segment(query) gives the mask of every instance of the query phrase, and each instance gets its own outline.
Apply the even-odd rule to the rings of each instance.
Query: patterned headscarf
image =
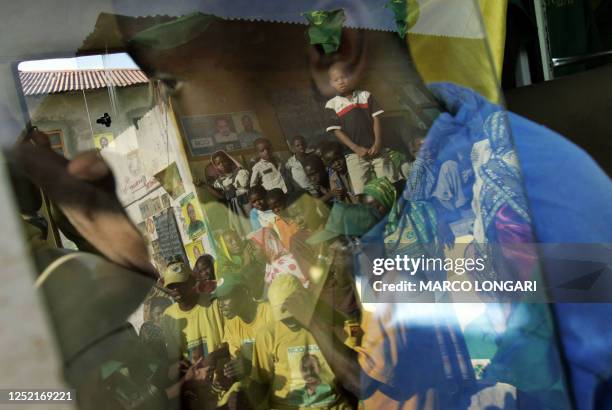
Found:
[[[364,194],[372,197],[378,202],[382,205],[388,210],[392,210],[391,209],[395,203],[396,197],[396,191],[394,185],[385,177],[377,178],[371,181],[365,185],[364,190]]]

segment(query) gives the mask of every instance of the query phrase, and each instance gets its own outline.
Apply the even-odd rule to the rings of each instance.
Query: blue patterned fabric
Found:
[[[516,238],[529,242],[533,240],[545,243],[612,243],[612,183],[587,154],[555,133],[516,115],[504,111],[473,91],[451,84],[434,84],[429,87],[447,110],[439,116],[430,129],[397,207],[363,239],[372,243],[383,238],[386,256],[409,254],[432,244],[440,245],[440,225],[458,217],[438,204],[432,195],[443,162],[455,158],[460,161],[467,156],[477,170],[470,200],[475,211],[473,229],[480,225],[480,241],[494,242],[518,224],[523,231]],[[515,327],[497,340],[498,350],[491,363],[488,376],[493,380],[504,381],[521,387],[521,408],[560,408],[564,399],[560,359],[562,355],[551,325],[550,311],[543,305],[517,304],[508,323]],[[612,401],[612,328],[609,324],[612,308],[610,304],[555,304],[552,310],[569,370],[568,381],[574,394],[575,403],[578,409],[606,408]],[[438,347],[447,354],[462,356],[466,353],[443,344]],[[415,316],[405,308],[396,312],[398,319]],[[402,369],[398,377],[410,377],[410,369]],[[451,325],[448,335],[457,335],[457,325]],[[410,357],[411,351],[399,352]]]

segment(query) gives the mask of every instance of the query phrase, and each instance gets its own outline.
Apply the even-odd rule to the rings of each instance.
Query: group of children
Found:
[[[245,236],[259,228],[273,225],[275,217],[271,215],[275,209],[269,202],[291,204],[306,194],[329,207],[335,202],[356,203],[360,201],[366,184],[376,178],[386,178],[400,189],[408,168],[406,156],[387,147],[382,135],[381,116],[384,112],[372,94],[368,91],[355,89],[349,68],[342,64],[333,64],[329,70],[329,82],[338,94],[326,102],[325,108],[329,118],[326,131],[334,136],[333,140],[321,143],[314,149],[309,149],[307,140],[301,135],[294,136],[290,142],[290,147],[293,154],[286,162],[282,162],[275,153],[272,143],[267,138],[259,138],[253,142],[257,158],[249,171],[224,151],[216,151],[211,158],[217,176],[210,190],[213,195],[227,204],[230,228]],[[318,205],[319,222],[325,222],[326,212]]]
[[[380,117],[383,111],[369,92],[352,89],[345,66],[336,65],[330,69],[330,83],[339,94],[325,104],[331,120],[326,130],[335,135],[334,140],[321,143],[312,151],[303,136],[294,136],[290,143],[293,154],[285,163],[279,160],[269,139],[259,138],[254,143],[257,159],[250,171],[224,151],[215,152],[211,157],[217,176],[209,191],[228,206],[229,228],[217,237],[216,261],[209,255],[200,256],[192,272],[186,265],[171,265],[163,276],[163,284],[176,302],[164,312],[160,321],[171,362],[183,363],[180,371],[167,381],[168,386],[182,386],[170,398],[193,404],[194,396],[198,408],[287,408],[356,408],[356,398],[343,389],[311,331],[287,304],[298,297],[301,314],[324,315],[338,339],[351,348],[358,348],[361,313],[347,241],[349,237],[363,235],[389,211],[406,176],[401,173],[401,157],[383,145]],[[230,356],[219,366],[204,357],[227,348]]]
[[[293,210],[296,215],[309,215],[297,222],[303,228],[305,222],[308,229],[315,230],[325,222],[330,207],[335,203],[362,203],[365,184],[380,175],[373,170],[385,161],[379,157],[371,160],[374,168],[363,177],[354,175],[363,171],[363,163],[369,161],[360,159],[356,171],[349,166],[353,154],[345,154],[347,148],[337,141],[327,141],[320,144],[316,150],[310,150],[304,137],[296,135],[291,142],[292,156],[284,163],[277,158],[269,140],[261,138],[254,143],[258,158],[250,172],[228,154],[222,151],[213,154],[212,161],[219,174],[210,191],[227,205],[229,228],[244,236],[263,227],[272,227],[280,234],[276,223]],[[382,175],[399,188],[403,183],[404,177],[399,170],[397,178],[390,178],[386,173],[381,171]],[[400,169],[394,163],[386,167]]]

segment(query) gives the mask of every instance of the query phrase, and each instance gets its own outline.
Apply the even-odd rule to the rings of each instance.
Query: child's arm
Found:
[[[349,136],[340,129],[335,129],[334,132],[335,136],[346,146],[351,149],[354,153],[361,157],[368,155],[368,149],[365,148],[354,143],[349,137]]]
[[[368,156],[377,156],[380,151],[382,138],[381,137],[381,123],[379,118],[376,115],[373,119],[373,129],[375,140],[372,146],[368,151]]]
[[[255,166],[253,166],[252,172],[250,180],[250,187],[253,187],[259,184],[259,173],[256,167],[256,163]]]
[[[213,184],[213,186],[209,185],[210,184],[205,181],[198,181],[197,184],[194,180],[194,183],[197,187],[206,189],[214,198],[218,200],[222,200],[225,199],[225,195],[223,193],[222,189],[219,188],[220,184],[216,180]]]
[[[373,145],[368,149],[368,156],[376,156],[380,151],[382,142],[381,123],[379,116],[384,113],[383,109],[379,105],[377,101],[373,96],[374,95],[369,94],[368,99],[368,109],[373,121],[373,131],[375,140]]]

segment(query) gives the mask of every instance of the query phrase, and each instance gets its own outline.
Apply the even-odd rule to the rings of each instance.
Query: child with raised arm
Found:
[[[333,133],[339,141],[352,151],[346,158],[348,170],[355,194],[362,195],[365,184],[374,177],[387,177],[392,183],[401,179],[400,173],[389,157],[389,149],[384,147],[379,116],[384,112],[370,92],[356,89],[347,66],[341,63],[336,63],[330,67],[329,72],[330,85],[336,90],[337,94],[324,105],[329,114],[330,122],[326,130]]]

